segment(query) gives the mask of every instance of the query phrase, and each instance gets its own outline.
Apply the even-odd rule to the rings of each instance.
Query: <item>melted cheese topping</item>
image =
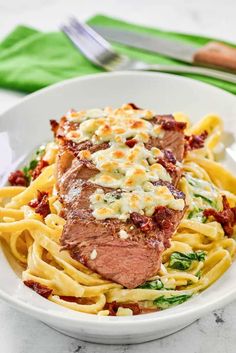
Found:
[[[156,162],[157,157],[162,156],[162,152],[158,148],[153,148],[149,151],[144,147],[143,143],[138,143],[132,148],[130,148],[124,144],[111,143],[111,147],[105,150],[97,151],[90,156],[92,161],[100,172],[94,177],[89,180],[94,183],[105,187],[120,188],[126,190],[134,190],[138,187],[142,187],[145,182],[152,181],[156,181],[160,179],[171,182],[171,178],[164,167]]]
[[[97,256],[97,252],[96,249],[93,249],[93,250],[90,255],[90,259],[93,260],[95,260]]]
[[[113,110],[111,108],[99,109],[94,109],[77,113],[73,111],[67,115],[67,119],[71,121],[76,121],[80,123],[78,129],[68,132],[67,138],[77,143],[87,140],[91,140],[93,144],[99,144],[103,142],[109,142],[109,146],[107,149],[98,151],[91,154],[89,151],[80,151],[79,156],[83,159],[88,159],[94,164],[99,171],[95,176],[89,179],[89,181],[99,186],[108,187],[119,190],[112,193],[104,193],[103,190],[98,188],[90,198],[91,205],[90,206],[93,211],[93,215],[96,219],[117,218],[126,222],[132,212],[138,212],[150,216],[153,214],[157,206],[167,206],[176,210],[183,210],[185,202],[181,199],[176,200],[166,186],[155,186],[151,183],[160,180],[171,182],[171,177],[163,166],[157,162],[159,157],[164,155],[158,148],[154,147],[149,150],[145,147],[145,143],[151,138],[162,138],[164,133],[160,125],[154,125],[147,120],[152,118],[154,113],[150,111],[138,109],[133,109],[130,105],[126,105],[119,109]],[[128,147],[126,144],[127,139],[135,139],[136,144],[132,147]]]
[[[67,120],[73,122],[79,122],[79,123],[89,119],[105,117],[106,116],[106,112],[104,110],[95,108],[96,109],[91,109],[84,111],[78,111],[70,110],[66,115]]]
[[[124,114],[133,118],[140,118],[148,120],[152,119],[155,114],[154,112],[149,110],[143,109],[136,109],[134,110],[131,105],[127,104],[124,104],[121,108],[115,109],[114,110],[110,107],[107,107],[103,109],[96,108],[87,110],[80,111],[70,110],[66,115],[67,120],[72,122],[76,122],[80,123],[86,120],[96,118],[107,117],[113,115],[120,115],[124,116]]]
[[[132,110],[129,105],[127,105],[120,109],[113,110],[110,108],[105,108],[104,110],[96,109],[90,110],[83,112],[70,112],[67,118],[70,121],[75,121],[80,122],[79,128],[76,130],[68,132],[66,136],[69,139],[77,143],[87,140],[93,141],[91,143],[98,144],[107,141],[112,141],[121,143],[125,142],[127,138],[134,138],[138,141],[144,142],[144,143],[148,141],[150,136],[155,137],[163,137],[163,132],[160,125],[153,126],[150,122],[146,121],[152,117],[153,117],[153,112],[142,110]]]
[[[142,188],[136,190],[132,192],[120,192],[106,193],[106,195],[102,189],[97,189],[95,193],[90,197],[91,207],[93,210],[93,215],[96,219],[117,218],[121,220],[126,221],[129,217],[131,212],[138,212],[143,215],[151,216],[154,212],[157,206],[166,206],[176,210],[183,210],[184,206],[184,199],[175,199],[169,190],[166,186],[153,186],[152,183],[149,187],[150,191],[146,191]]]
[[[129,235],[125,230],[121,229],[119,232],[119,235],[120,239],[126,240],[127,238],[128,240]]]

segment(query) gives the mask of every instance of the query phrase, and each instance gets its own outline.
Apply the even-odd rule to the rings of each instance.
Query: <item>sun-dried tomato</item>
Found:
[[[160,123],[161,127],[165,130],[172,131],[182,131],[186,128],[187,124],[184,122],[179,122],[174,119],[173,115],[158,115],[154,117],[159,125]]]
[[[37,213],[43,216],[44,219],[49,213],[50,215],[50,210],[48,198],[48,193],[46,192],[42,192],[38,191],[37,199],[31,200],[28,205],[33,208],[35,208],[35,213]]]
[[[155,213],[154,211],[153,219],[154,219],[156,224],[160,230],[169,230],[172,228],[173,228],[172,218],[173,214],[173,210],[165,206],[159,206],[155,208]]]
[[[120,306],[122,308],[127,308],[132,310],[134,316],[135,315],[139,315],[141,312],[141,310],[138,303],[117,303],[116,301],[112,301],[114,302],[108,303],[106,304],[104,308],[104,309],[109,311],[109,316],[116,316],[117,312]]]
[[[37,178],[41,173],[43,169],[44,168],[48,166],[49,165],[47,161],[43,160],[40,160],[37,165],[35,169],[33,170],[31,175],[33,180]]]
[[[39,283],[32,280],[27,280],[23,283],[28,287],[32,289],[40,295],[45,298],[48,298],[52,293],[52,289],[49,288]]]
[[[195,149],[199,149],[204,147],[205,140],[207,137],[209,132],[205,131],[198,135],[194,135],[194,134],[189,136],[185,135],[185,151],[190,151]]]
[[[27,185],[27,181],[24,174],[21,170],[17,170],[17,171],[11,173],[8,178],[9,183],[14,186],[25,186]]]
[[[130,215],[130,217],[134,224],[138,227],[144,232],[150,232],[154,227],[153,222],[151,217],[145,216],[140,214],[136,212],[132,212]]]
[[[130,148],[134,147],[135,145],[135,143],[136,145],[138,141],[135,139],[130,139],[126,140],[125,144]]]
[[[223,210],[221,211],[217,211],[213,208],[205,209],[203,213],[205,217],[210,217],[210,216],[214,217],[217,222],[221,224],[224,231],[226,235],[231,236],[233,235],[233,230],[234,226],[236,223],[236,207],[231,208],[225,195],[222,196]]]

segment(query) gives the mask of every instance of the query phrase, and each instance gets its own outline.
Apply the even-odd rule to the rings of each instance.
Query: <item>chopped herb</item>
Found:
[[[157,298],[153,301],[154,304],[161,309],[165,309],[182,303],[189,299],[192,295],[182,294],[184,295],[179,295],[175,296],[165,297],[164,295]]]
[[[206,223],[207,219],[207,217],[206,216],[202,216],[202,223]]]
[[[188,178],[188,183],[192,186],[196,186],[195,180],[194,182],[192,179]]]
[[[196,215],[199,211],[199,209],[192,209],[194,210],[190,211],[187,218],[190,219],[194,217],[194,215]]]
[[[139,288],[146,289],[150,289],[159,290],[164,288],[164,286],[163,282],[159,279],[151,281],[150,281],[143,284],[144,285],[139,286]]]
[[[203,223],[206,223],[207,219],[207,217],[203,216],[203,209],[195,208],[194,209],[190,211],[187,217],[187,219],[197,218],[198,219]]]
[[[105,194],[104,198],[104,202],[109,203],[111,203],[115,201],[116,200],[120,199],[122,197],[121,193],[113,192],[111,193],[109,193]]]
[[[198,251],[193,253],[196,257],[198,261],[205,261],[206,256],[206,252],[202,251]]]
[[[36,159],[41,158],[45,153],[46,149],[47,148],[43,145],[39,147],[38,150],[37,149],[35,153],[38,158]]]
[[[28,166],[29,170],[34,170],[36,167],[38,163],[38,161],[36,160],[31,160],[29,164],[29,168]]]
[[[193,261],[204,261],[205,259],[206,253],[202,251],[197,251],[199,252],[194,252],[186,254],[179,252],[173,252],[170,257],[169,266],[171,268],[181,270],[183,271],[189,269],[192,264]]]
[[[121,196],[123,196],[119,193],[114,193],[113,196],[115,199],[121,199]]]
[[[41,159],[42,157],[45,153],[46,147],[43,145],[39,147],[38,150],[36,150],[35,154],[35,158],[31,160],[27,166],[23,167],[23,169],[22,170],[27,181],[27,184],[29,184],[31,180],[31,173],[36,167],[38,163]]]
[[[33,171],[36,167],[38,163],[38,161],[34,159],[35,160],[30,161],[29,165],[24,167],[22,170],[27,181],[27,183],[29,183],[31,179],[31,171]]]
[[[203,199],[205,201],[211,205],[213,205],[213,201],[204,196],[200,194],[194,194],[195,197],[199,197]]]
[[[200,269],[195,275],[197,277],[199,278],[197,279],[200,279],[202,274],[202,271]]]

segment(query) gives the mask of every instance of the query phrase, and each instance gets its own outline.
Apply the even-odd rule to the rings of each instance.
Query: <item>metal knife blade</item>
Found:
[[[172,40],[165,38],[155,37],[151,35],[142,34],[131,31],[119,29],[118,28],[103,26],[93,26],[96,32],[106,39],[112,41],[132,47],[138,48],[158,53],[162,55],[199,66],[203,66],[236,73],[236,48],[232,45],[227,44],[215,41],[211,41],[199,48],[199,47],[180,40]]]
[[[187,43],[183,43],[183,41],[177,41],[152,36],[112,27],[102,26],[90,26],[103,37],[109,41],[112,41],[129,46],[153,52],[169,57],[189,63],[193,63],[193,57],[199,47],[197,47]]]

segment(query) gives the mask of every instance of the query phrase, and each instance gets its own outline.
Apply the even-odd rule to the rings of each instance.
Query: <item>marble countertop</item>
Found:
[[[236,42],[236,24],[235,20],[236,6],[236,0],[217,1],[213,0],[130,0],[50,0],[0,0],[0,38],[2,38],[18,24],[26,24],[44,30],[55,30],[62,21],[71,14],[76,15],[81,19],[85,19],[97,13],[102,13],[146,25],[155,26],[165,29],[211,36]],[[122,353],[127,352],[131,353],[156,352],[168,353],[172,352],[179,353],[236,353],[236,301],[222,309],[207,315],[181,331],[156,341],[138,345],[107,346],[83,342],[60,334],[38,321],[13,309],[0,300],[0,353],[7,353],[106,353]],[[0,89],[0,112],[6,109],[19,100],[23,94]]]

